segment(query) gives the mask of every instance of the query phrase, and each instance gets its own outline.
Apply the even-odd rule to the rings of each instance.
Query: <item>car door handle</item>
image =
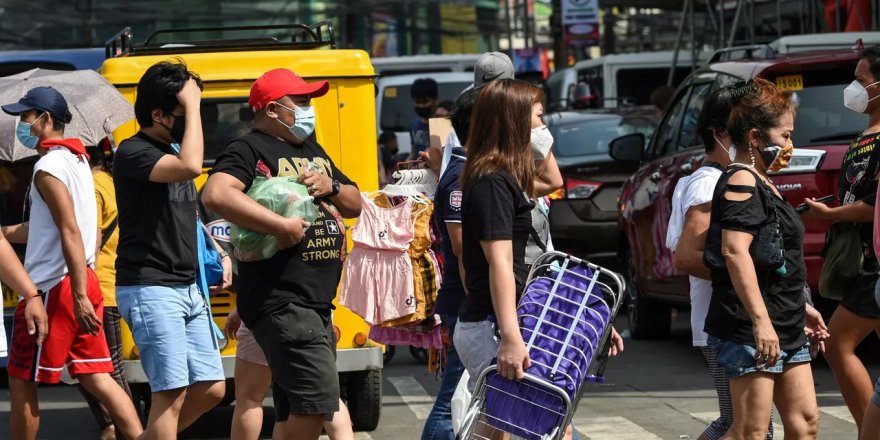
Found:
[[[658,183],[661,179],[661,173],[658,171],[654,171],[649,177],[650,181],[654,183]]]
[[[693,169],[693,165],[690,163],[686,163],[682,165],[681,165],[679,169],[682,174],[688,175],[692,173]]]

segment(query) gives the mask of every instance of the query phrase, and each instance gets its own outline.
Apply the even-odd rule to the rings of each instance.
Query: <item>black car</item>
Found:
[[[618,260],[619,234],[617,201],[623,182],[637,170],[638,165],[616,161],[609,156],[608,146],[610,141],[620,136],[639,132],[649,138],[657,123],[656,113],[652,106],[588,111],[566,111],[545,115],[545,121],[554,137],[553,150],[564,179],[563,188],[550,196],[550,226],[553,245],[558,250],[589,259],[612,268],[620,268]]]

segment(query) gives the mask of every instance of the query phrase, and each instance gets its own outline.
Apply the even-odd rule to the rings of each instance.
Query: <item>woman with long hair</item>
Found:
[[[525,260],[526,247],[532,226],[532,198],[535,193],[536,164],[531,139],[531,129],[542,125],[543,94],[540,89],[524,81],[505,79],[492,82],[482,90],[474,106],[466,148],[468,157],[461,179],[463,191],[462,206],[462,255],[467,295],[459,311],[459,317],[454,333],[454,343],[463,364],[470,375],[469,388],[473,390],[476,378],[497,356],[497,367],[500,375],[512,380],[521,380],[530,364],[528,352],[520,332],[516,310],[519,295],[523,290],[528,270]],[[566,437],[570,439],[573,431],[569,428]]]
[[[794,128],[795,108],[790,92],[782,92],[767,80],[757,79],[733,91],[739,97],[729,116],[727,126],[735,151],[732,163],[721,176],[714,192],[710,224],[706,241],[706,260],[711,269],[712,296],[705,324],[708,340],[729,380],[733,409],[733,425],[724,439],[749,439],[764,438],[770,424],[771,407],[775,404],[784,426],[786,437],[802,439],[817,438],[819,416],[810,363],[810,343],[805,332],[807,296],[805,290],[806,271],[803,253],[804,227],[798,215],[773,184],[767,173],[785,168],[793,152],[791,136]]]
[[[474,106],[467,146],[468,158],[461,180],[463,189],[462,210],[463,260],[466,276],[467,295],[460,310],[454,340],[462,361],[471,376],[471,389],[479,374],[497,354],[498,373],[509,379],[522,379],[524,370],[529,367],[529,357],[517,322],[516,303],[526,279],[525,249],[531,226],[531,205],[528,199],[534,188],[535,165],[530,144],[530,123],[533,107],[537,104],[535,87],[525,82],[513,80],[498,80],[485,87]],[[496,326],[501,340],[496,339]]]

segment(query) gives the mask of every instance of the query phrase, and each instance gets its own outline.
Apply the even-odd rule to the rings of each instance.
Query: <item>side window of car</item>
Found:
[[[694,86],[690,96],[688,104],[684,112],[683,117],[680,134],[678,138],[676,151],[679,151],[690,148],[700,146],[702,142],[700,136],[697,135],[697,123],[703,104],[710,92],[712,83],[702,83]]]
[[[681,122],[681,117],[686,107],[687,99],[690,92],[686,89],[674,97],[676,100],[670,107],[659,127],[653,146],[653,157],[660,157],[675,151],[674,144],[675,136]]]

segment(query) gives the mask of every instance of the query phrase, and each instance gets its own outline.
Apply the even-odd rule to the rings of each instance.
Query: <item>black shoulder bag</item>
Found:
[[[749,252],[756,270],[772,270],[784,273],[785,266],[783,237],[779,220],[779,213],[775,204],[771,198],[772,219],[768,219],[760,228],[758,232],[754,237],[750,246]],[[726,269],[726,262],[721,252],[721,246],[716,249],[707,248],[704,252],[704,262],[709,268],[721,270]],[[754,171],[744,165],[733,163],[732,167],[736,165],[751,172],[756,177],[756,192],[760,185],[770,198],[776,196]]]

